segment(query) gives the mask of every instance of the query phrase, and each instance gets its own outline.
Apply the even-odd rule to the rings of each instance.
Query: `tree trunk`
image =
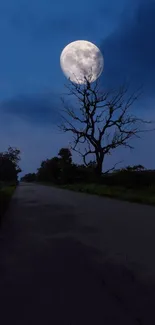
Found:
[[[101,155],[97,155],[97,159],[96,160],[97,164],[96,169],[96,178],[97,182],[100,182],[102,173],[102,167],[104,158],[103,154],[99,154]]]

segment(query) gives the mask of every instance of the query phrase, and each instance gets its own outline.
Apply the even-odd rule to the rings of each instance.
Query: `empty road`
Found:
[[[147,206],[104,198],[41,185],[21,183],[16,190],[0,232],[0,324],[32,325],[87,325],[155,325],[155,208]]]

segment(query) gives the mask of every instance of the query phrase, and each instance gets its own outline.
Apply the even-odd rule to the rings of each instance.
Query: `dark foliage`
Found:
[[[1,152],[0,155],[0,181],[3,182],[13,182],[13,181],[17,182],[18,178],[18,173],[22,171],[21,170],[18,165],[18,163],[20,160],[20,150],[9,147],[7,151],[5,152]]]
[[[5,213],[10,202],[11,198],[16,186],[15,182],[14,184],[9,184],[9,186],[4,186],[1,188],[0,189],[0,225],[1,227],[2,218]]]
[[[38,173],[37,171],[36,179],[39,181],[44,181],[56,183],[61,184],[73,183],[78,182],[91,182],[94,180],[95,174],[94,172],[95,166],[94,162],[90,162],[88,166],[82,165],[77,165],[72,162],[72,155],[69,149],[67,148],[61,148],[58,154],[59,157],[54,157],[45,161],[42,161],[40,168],[38,168]]]
[[[122,186],[128,188],[136,188],[140,189],[143,187],[148,187],[155,186],[155,170],[134,171],[133,171],[127,170],[122,170],[111,174],[103,175],[102,178],[102,184],[108,185],[111,186]]]
[[[34,173],[29,173],[25,175],[21,178],[21,181],[28,182],[34,182],[36,179],[36,174]]]
[[[57,157],[53,157],[53,158],[42,161],[40,168],[38,169],[37,176],[37,180],[42,181],[46,181],[53,182],[55,183],[59,181],[61,168],[60,167],[60,159]]]
[[[104,174],[101,175],[100,179],[97,178],[95,169],[97,164],[91,160],[87,166],[83,164],[81,165],[74,164],[72,161],[72,156],[70,150],[66,148],[62,148],[59,152],[59,157],[54,157],[42,162],[37,174],[36,175],[36,180],[46,182],[51,182],[57,184],[62,184],[85,183],[94,183],[98,182],[101,184],[109,186],[122,186],[128,188],[140,188],[148,186],[155,186],[155,170],[146,170],[142,165],[128,166],[119,170],[114,170],[113,172]]]

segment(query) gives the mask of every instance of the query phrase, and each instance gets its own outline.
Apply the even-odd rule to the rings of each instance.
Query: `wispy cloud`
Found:
[[[22,95],[6,100],[2,101],[0,105],[0,109],[1,113],[16,116],[31,123],[31,124],[46,125],[50,125],[57,124],[60,119],[60,117],[59,112],[61,103],[59,97],[57,97],[53,94],[49,94],[45,93],[47,94]]]

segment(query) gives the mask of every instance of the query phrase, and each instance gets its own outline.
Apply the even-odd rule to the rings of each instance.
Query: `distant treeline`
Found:
[[[145,169],[142,165],[130,166],[121,169],[115,170],[106,174],[102,173],[100,179],[96,179],[96,175],[95,170],[96,166],[94,162],[91,161],[87,166],[83,165],[79,165],[72,162],[72,154],[68,148],[62,148],[59,152],[57,157],[53,157],[42,162],[36,173],[30,173],[21,178],[21,181],[31,182],[35,181],[42,182],[49,182],[55,184],[60,184],[87,183],[99,182],[102,184],[112,186],[122,186],[128,188],[140,188],[144,186],[151,186],[155,185],[155,170],[149,170]]]

